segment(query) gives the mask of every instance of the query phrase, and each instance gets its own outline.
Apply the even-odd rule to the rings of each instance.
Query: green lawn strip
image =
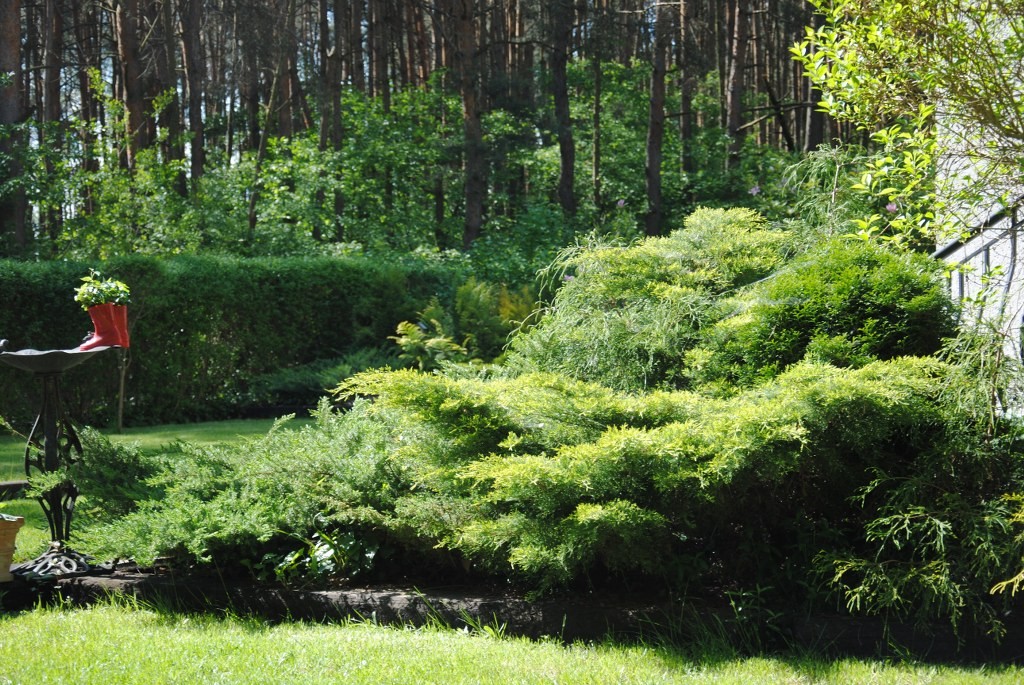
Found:
[[[0,618],[0,682],[71,682],[82,685],[116,682],[165,683],[292,683],[401,684],[634,683],[653,684],[664,683],[1017,683],[1024,671],[1011,667],[971,668],[844,659],[833,662],[812,656],[738,658],[715,648],[682,652],[658,647],[603,644],[561,644],[437,628],[409,629],[380,627],[365,623],[324,625],[304,623],[269,624],[231,617],[174,615],[140,607],[106,604],[82,610],[40,609]]]
[[[101,431],[113,441],[123,443],[137,443],[143,452],[156,452],[166,449],[178,441],[200,444],[229,443],[236,442],[266,434],[274,424],[275,419],[238,419],[213,422],[186,424],[172,424],[153,427],[129,428],[119,434],[109,431]],[[292,419],[286,425],[293,428],[309,423],[311,419]]]
[[[157,452],[168,448],[178,441],[191,442],[200,444],[229,443],[265,434],[274,423],[274,419],[240,419],[223,421],[185,424],[173,424],[150,427],[127,428],[122,434],[107,430],[101,431],[114,442],[137,443],[144,452]],[[0,439],[0,481],[24,478],[24,461],[25,439],[19,436],[3,435]],[[286,424],[290,427],[296,427],[309,423],[311,419],[293,419]]]

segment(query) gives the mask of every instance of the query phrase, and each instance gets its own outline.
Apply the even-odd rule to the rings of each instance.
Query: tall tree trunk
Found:
[[[666,66],[669,37],[668,24],[669,20],[666,6],[659,4],[655,14],[655,38],[649,102],[649,119],[646,144],[646,153],[645,176],[648,208],[645,217],[645,235],[653,236],[661,233],[663,220],[662,181],[661,170],[665,122]]]
[[[517,16],[518,20],[517,29],[518,42],[516,51],[518,55],[516,71],[517,99],[522,102],[522,106],[532,111],[535,107],[536,90],[534,83],[535,50],[530,30],[532,23],[531,6],[528,0],[514,0],[517,4],[518,9]]]
[[[262,169],[273,128],[268,123],[260,136],[254,168],[254,176],[249,195],[248,212],[248,230],[247,241],[250,246],[254,245],[256,230],[258,222],[258,204],[261,193],[260,188],[262,180]],[[284,37],[278,46],[277,55],[277,62],[274,69],[266,107],[266,117],[269,122],[279,107],[278,103],[284,92],[281,82],[286,79],[289,66],[289,52],[286,48],[290,43],[288,38]],[[286,8],[285,16],[293,20],[296,0],[285,0]]]
[[[241,46],[241,69],[242,73],[239,88],[239,95],[245,114],[245,140],[239,145],[244,149],[255,150],[259,148],[263,135],[263,129],[267,124],[261,125],[260,119],[261,97],[261,81],[259,69],[260,65],[254,47],[247,42]]]
[[[102,65],[102,50],[100,20],[95,3],[73,0],[72,7],[75,39],[77,43],[79,64],[78,73],[78,89],[81,109],[80,116],[82,124],[79,128],[79,134],[83,151],[82,170],[85,174],[90,175],[99,170],[99,162],[94,151],[96,139],[95,122],[102,117],[101,104],[93,91],[92,74],[100,74]],[[85,215],[92,215],[95,211],[92,185],[83,183],[80,211]]]
[[[151,100],[158,98],[166,98],[166,103],[157,114],[158,124],[164,131],[164,135],[159,139],[163,160],[177,162],[185,159],[181,102],[179,96],[179,80],[177,36],[177,23],[171,2],[164,1],[155,4],[152,8],[150,34],[148,40],[155,42],[152,50],[156,73],[152,88]],[[186,176],[183,170],[176,175],[175,188],[181,196],[188,196],[188,185]]]
[[[226,112],[226,131],[224,145],[227,160],[231,160],[234,154],[235,146],[235,123],[237,104],[241,101],[245,82],[244,69],[240,66],[238,42],[235,38],[237,34],[237,12],[232,17],[232,24],[231,37],[224,42],[228,47],[232,72],[235,76],[236,82],[225,89],[227,93]]]
[[[584,24],[589,23],[591,30],[589,37],[588,54],[590,59],[593,84],[593,107],[591,115],[592,131],[591,179],[592,200],[596,209],[601,210],[604,202],[602,181],[603,149],[603,129],[604,63],[609,54],[607,45],[614,40],[614,15],[611,10],[609,0],[596,0],[593,4],[591,17],[584,19]]]
[[[58,0],[46,0],[44,7],[43,64],[43,103],[42,120],[49,124],[58,124],[62,118],[61,93],[61,80],[63,60],[63,16],[61,4]]]
[[[321,115],[319,145],[321,150],[339,150],[342,144],[341,115],[341,42],[342,34],[337,23],[332,37],[328,15],[329,7],[335,11],[335,18],[339,16],[337,11],[343,4],[343,0],[329,0],[319,0],[319,11],[321,63],[320,104]],[[340,240],[342,227],[338,217],[343,209],[343,199],[339,188],[329,194],[334,216],[333,238]],[[328,201],[328,194],[321,190],[317,193],[320,205]],[[317,225],[314,229],[314,239],[324,239],[321,228]]]
[[[603,72],[601,59],[598,55],[593,60],[594,101],[592,116],[592,151],[591,168],[593,200],[595,207],[599,208],[603,205],[602,182],[602,100]]]
[[[817,104],[824,96],[811,82],[810,79],[801,75],[802,90],[803,100],[806,108],[803,122],[803,132],[804,136],[803,147],[803,152],[810,152],[815,150],[824,143],[825,135],[825,115],[819,108]],[[814,29],[820,28],[824,21],[824,17],[819,14],[814,14],[812,20]]]
[[[350,65],[349,69],[352,86],[357,90],[365,92],[366,86],[365,72],[366,66],[362,34],[364,19],[364,0],[352,0],[350,4],[351,14],[348,56]]]
[[[680,142],[680,165],[683,172],[688,175],[696,171],[693,152],[694,146],[694,111],[693,104],[694,92],[699,81],[696,54],[697,45],[695,37],[693,0],[680,0],[680,35],[677,44],[677,61],[679,76],[680,113],[678,120]]]
[[[331,64],[329,75],[331,80],[330,89],[331,108],[335,114],[329,128],[328,138],[333,149],[341,150],[344,140],[344,127],[342,103],[342,85],[344,63],[343,56],[343,51],[347,41],[346,25],[338,25],[339,17],[346,16],[348,0],[334,0],[335,33],[334,37],[333,52],[329,57]],[[333,192],[334,212],[334,240],[339,242],[343,240],[344,225],[341,218],[345,210],[345,198],[340,187]]]
[[[0,72],[10,75],[10,83],[0,89],[0,145],[0,155],[8,161],[2,167],[5,180],[16,179],[22,172],[18,149],[22,143],[21,137],[13,127],[23,122],[24,114],[22,83],[21,37],[21,0],[8,0],[0,3]],[[16,190],[0,198],[0,254],[6,254],[7,243],[12,243],[13,252],[22,252],[27,247],[28,237],[25,224],[27,203],[23,190]]]
[[[464,205],[463,248],[467,250],[481,233],[487,187],[487,170],[481,118],[482,112],[479,90],[479,79],[478,30],[475,0],[444,0],[445,13],[452,18],[449,40],[452,60],[462,102],[464,140]]]
[[[576,215],[577,205],[574,191],[575,177],[575,148],[571,121],[567,77],[568,52],[574,17],[574,9],[571,0],[555,0],[551,6],[552,33],[551,70],[556,128],[560,159],[560,171],[557,192],[559,203],[564,213],[570,217]]]
[[[121,97],[126,113],[126,143],[123,162],[129,169],[134,168],[138,151],[145,147],[145,107],[138,39],[138,21],[139,15],[138,0],[118,0],[114,8],[114,26],[118,55],[119,79],[121,86]]]
[[[743,141],[743,103],[746,59],[749,42],[748,24],[752,10],[749,0],[734,0],[733,36],[727,86],[726,108],[727,112],[727,129],[730,139],[730,157],[734,159],[739,154]]]
[[[55,177],[56,171],[55,157],[64,148],[61,95],[63,55],[63,13],[62,4],[56,0],[47,0],[44,7],[43,64],[44,69],[43,82],[43,108],[41,119],[44,126],[43,135],[45,142],[43,146],[47,153],[44,157],[46,170],[53,183],[61,182]],[[59,205],[47,207],[43,217],[45,231],[50,241],[51,249],[56,250],[56,243],[62,230],[63,208]]]
[[[182,49],[186,80],[188,103],[188,121],[190,136],[190,174],[193,188],[204,172],[205,162],[205,129],[203,113],[203,89],[204,65],[201,37],[201,30],[203,18],[203,0],[184,0],[182,11]]]
[[[381,99],[385,110],[390,109],[390,96],[391,92],[388,54],[390,46],[389,34],[390,24],[390,8],[388,0],[371,0],[370,5],[371,30],[368,39],[371,50],[371,95]]]
[[[276,99],[277,106],[268,109],[268,121],[272,121],[276,124],[272,129],[277,136],[291,138],[296,132],[296,126],[299,121],[302,104],[297,72],[297,42],[295,37],[296,15],[295,0],[284,0],[284,9],[280,24],[272,34],[276,36],[275,47],[279,54],[283,67],[281,71],[275,70],[275,82],[280,92],[268,97]]]
[[[425,85],[430,71],[430,61],[428,55],[428,37],[423,7],[419,2],[409,2],[409,10],[412,16],[412,29],[414,37],[414,42],[411,49],[415,57],[414,85],[421,86]]]
[[[435,244],[442,249],[453,247],[445,229],[445,224],[447,203],[445,177],[443,167],[439,164],[434,172],[431,194],[433,198]],[[441,137],[446,145],[449,141],[448,114],[443,94],[446,90],[447,74],[441,71],[440,81],[435,85],[443,96],[437,98],[437,116],[440,122]],[[434,54],[439,57],[440,49]]]

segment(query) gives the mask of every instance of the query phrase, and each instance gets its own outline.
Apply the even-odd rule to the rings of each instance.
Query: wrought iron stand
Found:
[[[0,362],[33,373],[42,383],[42,405],[28,438],[25,454],[25,471],[30,478],[35,470],[41,474],[58,474],[65,468],[73,465],[81,459],[82,447],[72,422],[64,409],[61,393],[61,382],[64,371],[78,365],[98,353],[112,348],[99,347],[84,351],[75,349],[42,351],[30,349],[7,352],[0,343]],[[50,549],[38,558],[12,567],[12,573],[27,578],[43,578],[82,575],[91,571],[90,558],[67,547],[78,489],[69,475],[44,493],[38,499],[48,521],[51,537]]]

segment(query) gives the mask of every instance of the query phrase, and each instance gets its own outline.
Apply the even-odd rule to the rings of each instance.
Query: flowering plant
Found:
[[[90,268],[90,275],[82,278],[83,283],[75,290],[75,301],[80,303],[85,310],[96,305],[110,303],[121,305],[129,304],[130,298],[130,290],[124,282],[117,280],[104,278],[100,272]]]

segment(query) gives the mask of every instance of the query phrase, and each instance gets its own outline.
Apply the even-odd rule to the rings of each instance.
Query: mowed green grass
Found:
[[[175,442],[181,441],[202,444],[231,443],[265,434],[273,425],[275,419],[242,419],[214,422],[183,424],[172,424],[152,427],[126,428],[122,434],[111,431],[101,431],[114,442],[137,443],[142,451],[152,453],[171,448]],[[25,438],[8,434],[0,436],[0,480],[24,479],[24,464]],[[309,423],[312,419],[293,419],[288,422],[289,427],[297,427]]]
[[[74,683],[78,685],[118,683],[290,683],[313,685],[322,683],[369,684],[561,684],[776,683],[927,683],[931,684],[1020,683],[1024,672],[1014,667],[970,668],[864,660],[828,660],[809,655],[744,658],[713,644],[692,646],[683,651],[655,646],[603,644],[562,644],[433,627],[415,629],[376,626],[370,623],[311,624],[294,622],[272,625],[250,619],[172,614],[136,606],[109,603],[86,609],[38,609],[17,615],[0,616],[0,683]]]

